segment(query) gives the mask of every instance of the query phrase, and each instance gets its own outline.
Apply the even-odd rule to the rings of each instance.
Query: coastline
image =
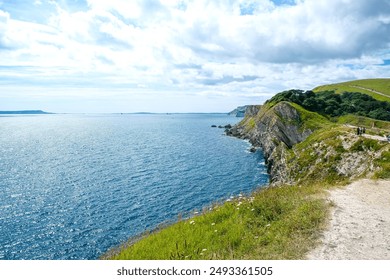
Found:
[[[326,231],[329,220],[335,215],[331,210],[335,203],[326,198],[328,190],[336,191],[345,184],[353,184],[364,178],[381,178],[386,175],[386,157],[389,147],[387,143],[356,135],[353,129],[334,123],[319,115],[287,102],[281,102],[273,106],[263,106],[256,116],[244,118],[242,122],[226,131],[226,135],[250,141],[254,148],[261,147],[270,177],[270,182],[267,187],[259,191],[254,191],[252,195],[244,200],[227,202],[209,212],[189,220],[176,223],[167,228],[147,236],[123,250],[112,259],[146,260],[167,259],[279,259],[288,260],[307,259],[311,252],[316,249]],[[363,226],[369,217],[361,218]],[[220,221],[221,226],[215,229],[216,221]],[[348,255],[342,255],[339,259],[347,259]]]

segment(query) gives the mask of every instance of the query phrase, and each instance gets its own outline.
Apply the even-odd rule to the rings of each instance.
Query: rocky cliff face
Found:
[[[364,136],[357,136],[354,128],[329,122],[327,119],[313,112],[307,111],[297,105],[286,102],[280,102],[273,106],[266,104],[259,111],[254,110],[251,114],[247,114],[241,122],[227,131],[227,134],[249,140],[253,146],[261,148],[267,163],[270,176],[271,185],[292,184],[304,184],[308,182],[323,182],[331,183],[337,181],[347,180],[369,175],[376,176],[387,173],[384,169],[385,164],[380,163],[389,156],[390,145],[386,142],[374,140]],[[309,141],[304,141],[311,135]]]
[[[288,175],[285,157],[286,150],[307,138],[312,133],[311,129],[306,128],[301,125],[303,122],[298,111],[290,104],[286,102],[281,102],[271,108],[264,106],[260,109],[255,107],[249,111],[244,120],[230,130],[230,134],[237,137],[245,139],[249,139],[253,146],[262,148],[272,183],[291,183]]]
[[[257,114],[261,107],[261,105],[247,105],[243,106],[240,106],[228,113],[228,114],[232,116],[240,117],[249,116],[247,115],[253,116]]]
[[[247,105],[245,111],[244,117],[253,117],[257,115],[260,110],[262,106],[260,105]]]

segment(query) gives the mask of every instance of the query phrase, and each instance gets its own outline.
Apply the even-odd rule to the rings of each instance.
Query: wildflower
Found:
[[[215,226],[215,223],[210,224],[213,226]]]
[[[195,221],[193,220],[189,222],[191,223],[189,224],[195,224]]]
[[[208,250],[205,248],[201,250],[203,251],[203,252]]]

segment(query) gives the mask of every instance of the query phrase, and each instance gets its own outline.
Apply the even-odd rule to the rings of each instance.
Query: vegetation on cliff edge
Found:
[[[222,205],[214,205],[211,210],[205,210],[203,214],[186,220],[180,221],[164,229],[148,234],[139,241],[123,249],[120,253],[105,257],[116,259],[159,259],[163,260],[176,259],[183,260],[206,259],[300,259],[315,242],[319,229],[323,227],[326,216],[326,202],[320,198],[316,198],[312,195],[318,192],[318,187],[301,188],[297,186],[285,188],[269,188],[255,192],[249,197],[239,197]]]

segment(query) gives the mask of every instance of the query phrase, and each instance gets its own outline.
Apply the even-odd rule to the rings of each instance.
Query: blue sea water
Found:
[[[240,119],[218,114],[174,114],[170,115],[50,115],[10,116],[0,117],[0,259],[95,259],[112,247],[117,246],[131,237],[153,228],[163,222],[175,221],[179,214],[190,215],[191,211],[199,210],[213,203],[241,193],[245,194],[268,183],[268,177],[261,152],[248,153],[249,143],[235,138],[225,136],[222,129],[211,128],[212,124],[233,124]]]

